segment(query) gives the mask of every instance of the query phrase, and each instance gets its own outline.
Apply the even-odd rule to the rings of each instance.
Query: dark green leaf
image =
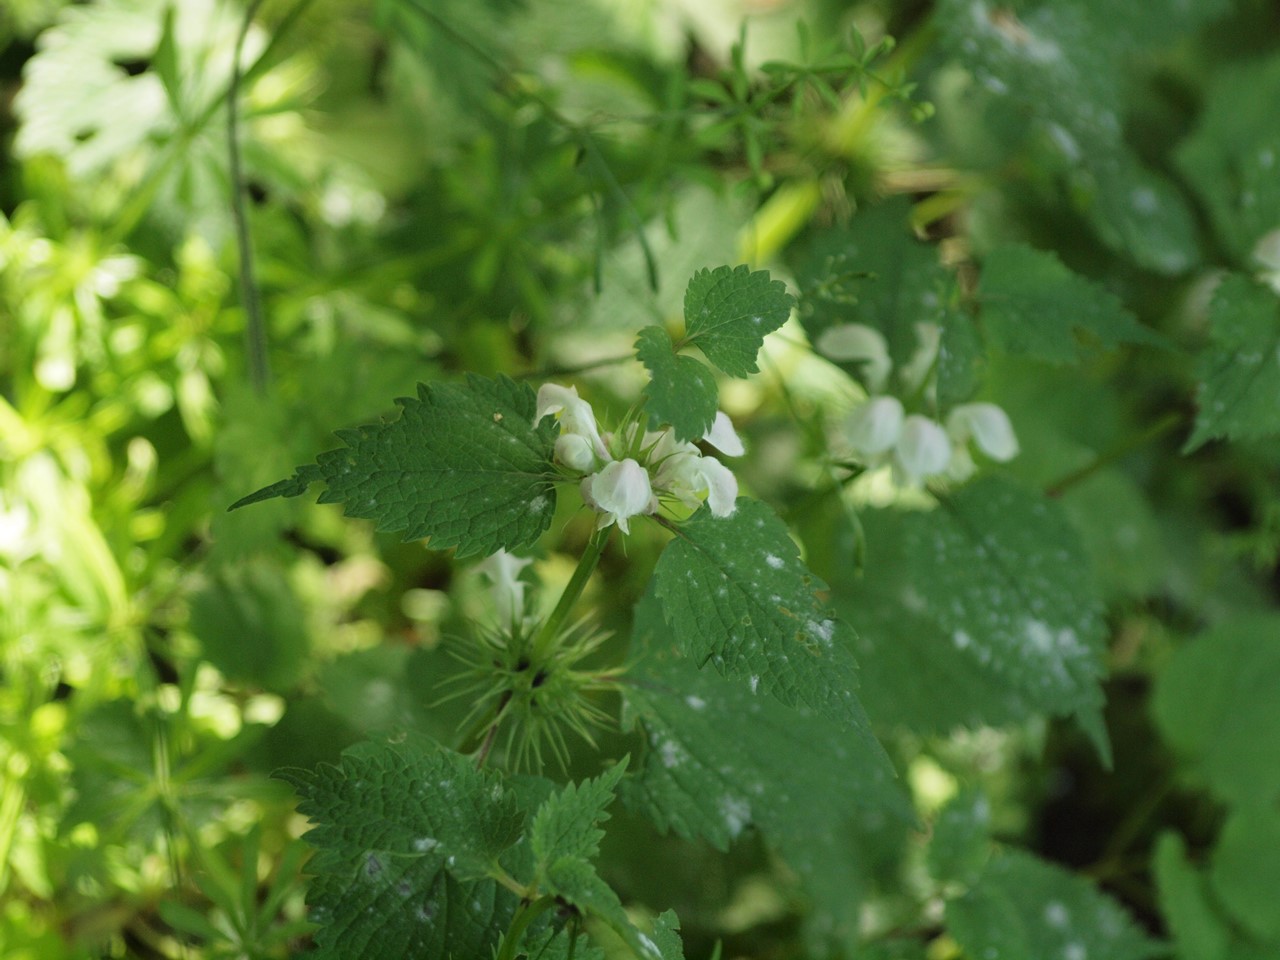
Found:
[[[1274,803],[1280,796],[1280,698],[1274,694],[1280,687],[1280,618],[1258,616],[1227,621],[1178,650],[1158,677],[1153,704],[1155,718],[1164,737],[1219,797],[1237,803]]]
[[[1177,945],[1177,956],[1189,960],[1225,960],[1230,938],[1225,920],[1216,913],[1210,901],[1205,878],[1188,860],[1185,845],[1179,835],[1166,831],[1158,839],[1153,860],[1153,869],[1162,913]]]
[[[978,788],[969,788],[958,793],[940,810],[933,824],[927,855],[930,873],[939,881],[956,881],[967,884],[973,883],[982,871],[991,851],[991,806],[986,794]]]
[[[982,303],[981,319],[992,340],[1009,353],[1026,354],[1055,363],[1078,362],[1083,355],[1082,331],[1103,347],[1111,347],[1123,343],[1162,345],[1163,339],[1140,325],[1118,298],[1065,267],[1054,254],[1022,246],[997,247],[984,261],[979,293]]]
[[[705,506],[677,528],[675,537],[664,550],[655,569],[656,594],[678,647],[701,666],[709,661],[725,676],[746,679],[753,693],[760,689],[789,705],[803,704],[862,731],[867,721],[855,694],[856,668],[850,649],[851,630],[832,616],[816,595],[826,587],[804,567],[786,527],[765,504],[740,497],[733,516],[716,519]]]
[[[403,531],[407,540],[428,537],[432,548],[457,547],[459,557],[530,546],[549,526],[555,509],[554,474],[551,459],[556,427],[549,418],[535,426],[536,398],[530,386],[502,377],[496,380],[470,375],[464,384],[419,385],[418,397],[398,400],[403,409],[399,419],[338,433],[347,446],[319,455],[317,464],[300,467],[294,476],[241,499],[231,509],[279,496],[298,496],[319,479],[328,485],[318,502],[344,504],[347,516],[376,520],[380,530]]]
[[[1277,893],[1280,889],[1280,813],[1272,807],[1250,806],[1233,812],[1225,824],[1213,854],[1209,875],[1211,886],[1227,909],[1242,926],[1256,937],[1280,944],[1280,912],[1277,908]]]
[[[676,355],[671,338],[661,326],[649,326],[640,331],[636,344],[637,356],[650,372],[651,380],[645,389],[647,414],[656,422],[670,424],[678,440],[686,441],[699,439],[712,427],[717,410],[718,390],[713,372],[694,357]]]
[[[1190,453],[1212,438],[1251,439],[1280,433],[1280,297],[1272,290],[1241,275],[1230,275],[1221,282],[1214,294],[1210,311],[1211,346],[1205,350],[1197,366],[1201,384],[1197,399],[1199,407],[1195,427],[1183,450]]]
[[[946,928],[969,956],[995,960],[1140,960],[1165,954],[1163,947],[1147,938],[1118,904],[1072,873],[1015,849],[993,858],[974,887],[965,896],[947,905]]]
[[[687,342],[695,343],[712,363],[730,376],[743,377],[758,372],[756,359],[765,335],[779,328],[788,319],[793,301],[781,281],[771,280],[767,271],[752,272],[745,264],[732,268],[728,266],[699,270],[690,281],[684,299]]]

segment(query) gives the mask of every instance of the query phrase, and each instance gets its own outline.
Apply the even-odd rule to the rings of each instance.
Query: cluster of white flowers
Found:
[[[893,367],[884,337],[876,330],[863,324],[849,323],[830,328],[817,339],[816,349],[833,360],[859,363],[870,396],[850,413],[845,425],[845,435],[855,454],[872,467],[889,462],[900,482],[913,485],[935,476],[961,482],[977,470],[970,449],[971,443],[989,458],[1002,462],[1012,459],[1020,448],[1007,414],[996,404],[980,402],[957,405],[950,411],[944,424],[922,414],[907,414],[901,401],[895,396],[882,394]],[[922,393],[935,403],[936,383],[928,382],[936,364],[942,330],[934,323],[917,323],[916,328],[918,346],[909,361],[898,371],[903,390]]]
[[[558,415],[561,431],[554,448],[555,459],[568,469],[584,474],[580,488],[585,503],[599,514],[599,528],[615,523],[628,534],[630,517],[655,513],[661,496],[669,496],[692,508],[705,501],[714,516],[723,517],[733,514],[738,486],[733,473],[716,459],[703,456],[693,443],[676,441],[673,431],[645,432],[637,444],[635,429],[614,435],[601,433],[590,404],[579,397],[575,388],[546,383],[538,391],[535,424],[548,415]],[[703,440],[728,456],[741,456],[745,450],[728,417],[720,411]]]

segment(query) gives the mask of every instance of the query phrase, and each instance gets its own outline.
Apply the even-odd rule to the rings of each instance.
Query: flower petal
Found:
[[[856,323],[846,323],[829,327],[818,336],[814,346],[820,354],[838,362],[857,362],[862,364],[862,372],[869,389],[874,392],[882,390],[888,378],[892,365],[886,340],[879,331],[867,325]]]
[[[887,451],[898,443],[903,429],[904,413],[902,404],[896,397],[883,396],[870,399],[852,412],[846,422],[846,434],[855,452],[865,457],[872,457]]]
[[[655,504],[648,472],[634,459],[629,458],[610,462],[597,473],[583,481],[584,498],[592,508],[603,514],[600,525],[605,526],[615,521],[624,532],[629,532],[627,521],[632,516],[653,512]]]
[[[744,446],[737,434],[729,417],[723,411],[717,411],[713,425],[702,438],[714,448],[727,456],[735,457],[742,456],[745,452]]]
[[[966,443],[972,438],[979,450],[995,461],[1006,462],[1019,453],[1018,442],[1009,418],[1002,408],[992,403],[974,403],[956,406],[947,419],[947,431],[957,442]]]
[[[909,482],[915,482],[945,471],[950,461],[952,453],[951,440],[940,424],[919,414],[906,417],[903,422],[900,439],[896,448],[896,463]]]

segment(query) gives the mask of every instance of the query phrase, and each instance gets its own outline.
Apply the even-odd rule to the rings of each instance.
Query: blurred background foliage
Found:
[[[1070,367],[994,352],[983,357],[984,393],[1010,411],[1025,451],[1009,472],[1060,497],[1107,599],[1111,773],[1102,770],[1082,737],[958,674],[944,652],[884,639],[911,629],[876,603],[912,582],[893,554],[898,520],[868,493],[865,572],[847,515],[822,496],[823,421],[854,398],[849,382],[806,350],[795,324],[770,342],[761,378],[723,385],[722,399],[753,447],[742,481],[786,514],[864,644],[864,699],[915,803],[919,824],[853,826],[824,891],[803,883],[752,833],[725,852],[664,837],[621,809],[610,826],[605,870],[630,904],[679,912],[689,956],[726,956],[1005,957],[991,918],[1017,926],[1017,889],[1060,880],[1014,853],[986,867],[994,841],[1028,849],[1104,887],[1184,960],[1279,957],[1280,621],[1275,614],[1280,521],[1275,442],[1216,443],[1183,458],[1210,287],[1222,270],[1280,270],[1280,254],[1261,243],[1280,223],[1280,8],[1266,0],[1110,4],[1095,0],[775,0],[267,0],[248,11],[234,0],[9,0],[0,11],[0,910],[0,953],[9,960],[97,957],[282,957],[306,945],[303,826],[273,769],[326,762],[364,735],[419,729],[452,743],[458,711],[435,707],[441,639],[484,611],[478,578],[439,556],[297,499],[227,515],[225,506],[331,446],[330,431],[384,415],[416,382],[472,372],[581,379],[601,406],[629,403],[643,383],[638,365],[616,366],[640,325],[672,319],[694,268],[743,261],[770,267],[814,303],[854,304],[861,291],[829,258],[861,237],[904,277],[884,310],[910,311],[972,278],[972,262],[1005,240],[1030,242],[1101,284],[1169,342],[1166,350],[1090,354]],[[260,391],[248,377],[227,142],[229,68],[244,24],[240,113],[250,230],[269,337],[270,383]],[[606,560],[594,602],[623,636],[659,545],[641,539]],[[568,510],[536,566],[538,580],[562,584],[586,533]],[[825,899],[839,901],[840,930],[815,923]]]

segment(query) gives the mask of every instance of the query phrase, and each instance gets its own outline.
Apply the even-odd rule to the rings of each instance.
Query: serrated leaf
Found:
[[[1180,836],[1166,831],[1158,838],[1152,863],[1161,912],[1175,940],[1177,957],[1181,960],[1225,960],[1230,939],[1229,932],[1223,919],[1217,915],[1208,898],[1205,879],[1187,859],[1186,848]]]
[[[513,794],[504,789],[499,775],[477,769],[469,759],[413,738],[401,744],[363,743],[345,752],[339,765],[321,765],[316,771],[284,770],[276,775],[294,785],[301,798],[298,809],[312,819],[313,827],[305,839],[319,850],[307,869],[316,876],[308,895],[312,919],[321,926],[316,936],[320,957],[369,959],[388,956],[486,956],[515,911],[516,898],[490,880],[477,879],[493,873],[498,857],[518,840],[525,815]]]
[[[1219,237],[1239,268],[1245,267],[1258,240],[1280,224],[1280,177],[1276,176],[1280,157],[1280,123],[1271,105],[1280,99],[1280,56],[1273,55],[1226,65],[1210,74],[1204,104],[1196,131],[1178,148],[1174,162],[1205,203]]]
[[[458,879],[474,879],[494,873],[498,859],[519,838],[525,816],[514,794],[506,790],[498,774],[476,768],[472,760],[416,738],[398,744],[365,742],[346,751],[337,766],[324,764],[314,771],[286,769],[276,775],[292,784],[300,795],[299,811],[309,816],[315,825],[307,835],[308,842],[322,850],[314,864],[323,871],[369,864],[376,859],[381,867],[389,858],[428,858],[441,860]]]
[[[1019,245],[1007,245],[992,251],[984,261],[979,290],[982,323],[994,342],[1010,353],[1025,354],[1055,363],[1078,363],[1085,354],[1079,335],[1083,332],[1106,348],[1125,343],[1163,345],[1163,339],[1140,325],[1118,298],[1064,266],[1054,254]]]
[[[700,666],[710,662],[724,676],[747,680],[753,694],[758,689],[789,705],[804,704],[857,730],[867,730],[867,721],[855,694],[856,666],[850,650],[851,630],[832,616],[816,595],[826,586],[805,568],[785,525],[764,503],[739,497],[735,512],[728,518],[715,518],[705,506],[676,529],[675,537],[664,550],[655,568],[656,593],[678,648]]]
[[[1101,657],[1105,633],[1101,605],[1079,542],[1058,508],[1042,497],[991,477],[968,486],[942,502],[941,510],[914,518],[907,528],[906,558],[923,605],[953,645],[973,655],[987,669],[1027,695],[1045,711],[1060,715],[1076,713],[1105,758],[1108,752],[1104,734],[1096,727],[1102,699],[1099,680],[1103,672]]]
[[[596,825],[608,819],[606,808],[613,800],[616,787],[628,764],[625,758],[602,776],[577,784],[571,783],[542,803],[530,827],[530,843],[539,870],[547,870],[563,859],[589,861],[599,854],[599,842],[605,834]]]
[[[1280,889],[1280,812],[1264,806],[1250,806],[1233,812],[1223,828],[1213,854],[1209,874],[1210,885],[1232,916],[1254,936],[1271,941],[1280,941],[1280,912],[1277,908],[1277,893]]]
[[[717,411],[718,391],[713,372],[694,357],[676,355],[671,338],[662,327],[654,325],[641,330],[636,341],[636,355],[651,373],[651,381],[645,388],[646,410],[653,421],[671,425],[678,440],[689,441],[701,438],[712,426]]]
[[[885,834],[895,827],[904,833],[913,820],[911,808],[880,745],[868,735],[851,734],[843,725],[803,707],[787,707],[775,700],[754,696],[748,689],[660,649],[635,668],[623,692],[629,719],[640,728],[649,747],[637,776],[623,782],[624,797],[658,826],[687,838],[704,838],[724,850],[748,828],[757,826],[831,918],[830,925],[856,928],[859,888],[866,883],[867,855],[850,839],[863,827]]]
[[[936,248],[917,240],[909,228],[910,206],[903,198],[860,209],[847,226],[820,232],[795,265],[801,292],[799,317],[811,342],[815,343],[828,328],[853,321],[873,327],[885,335],[895,367],[908,362],[917,346],[916,322],[940,322],[943,305],[942,292],[954,281],[940,263]]]
[[[788,319],[793,301],[781,281],[771,280],[767,271],[752,272],[747,265],[732,268],[725,266],[698,271],[690,281],[684,299],[687,342],[696,344],[712,363],[730,376],[743,377],[758,372],[756,359],[765,335],[779,328]]]
[[[1165,954],[1165,947],[1147,938],[1120,906],[1083,879],[1023,851],[1009,850],[992,859],[974,887],[963,897],[947,905],[946,928],[968,955],[993,960],[1140,960]]]
[[[1240,275],[1229,275],[1217,287],[1211,303],[1209,319],[1212,345],[1205,350],[1196,366],[1201,382],[1197,397],[1199,408],[1194,429],[1182,452],[1190,453],[1212,438],[1251,439],[1280,433],[1280,300],[1275,291]]]
[[[1231,803],[1274,803],[1280,796],[1280,700],[1275,693],[1280,687],[1280,617],[1258,616],[1227,621],[1179,649],[1157,677],[1153,705],[1155,720],[1166,741],[1217,796]]]
[[[316,464],[299,467],[295,475],[239,500],[230,510],[278,496],[298,496],[319,479],[328,485],[318,502],[344,504],[346,515],[376,521],[380,530],[403,531],[406,540],[429,538],[432,549],[456,547],[458,557],[529,547],[550,525],[555,509],[554,472],[551,460],[556,428],[550,418],[535,426],[536,398],[531,386],[502,377],[493,380],[469,374],[464,384],[419,385],[418,397],[397,400],[403,411],[398,419],[338,433],[347,446],[319,455]]]

